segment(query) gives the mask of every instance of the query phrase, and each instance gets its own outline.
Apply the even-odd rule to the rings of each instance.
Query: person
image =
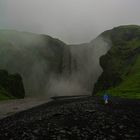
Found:
[[[104,102],[105,104],[109,104],[108,103],[109,96],[108,96],[106,92],[103,96]]]

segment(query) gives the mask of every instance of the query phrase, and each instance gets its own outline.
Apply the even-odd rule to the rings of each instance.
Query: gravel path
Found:
[[[17,140],[21,139],[22,140],[33,140],[37,139],[42,140],[140,140],[140,100],[132,100],[116,99],[118,98],[111,99],[111,101],[108,105],[104,105],[99,98],[93,98],[89,98],[79,99],[63,100],[53,101],[39,106],[26,111],[21,112],[14,115],[1,120],[0,123],[0,140],[12,139]]]

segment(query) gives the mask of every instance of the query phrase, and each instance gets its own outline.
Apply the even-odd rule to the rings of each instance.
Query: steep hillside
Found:
[[[4,70],[0,70],[0,100],[10,99],[15,98],[24,98],[25,94],[24,88],[23,85],[21,76],[18,74],[10,74],[6,71]]]
[[[0,69],[5,69],[9,71],[7,72],[14,73],[20,73],[23,78],[23,82],[25,87],[26,95],[27,96],[43,95],[46,94],[46,90],[49,88],[48,85],[49,80],[53,77],[57,78],[61,74],[68,69],[69,64],[68,63],[66,67],[64,62],[66,58],[69,63],[69,57],[70,53],[69,49],[64,43],[59,40],[46,35],[39,35],[31,33],[23,32],[19,32],[11,30],[1,30],[0,33]]]
[[[25,87],[26,96],[44,96],[44,95],[48,97],[56,95],[67,95],[88,94],[92,93],[93,86],[99,75],[101,74],[102,70],[99,64],[99,57],[106,53],[110,47],[110,45],[107,40],[102,38],[103,37],[98,37],[90,42],[91,43],[76,45],[68,45],[59,40],[46,35],[39,35],[31,33],[14,31],[12,30],[0,30],[0,69],[4,69],[11,73],[19,73],[23,78],[24,87]]]
[[[114,28],[111,30],[106,31],[100,35],[104,38],[107,38],[111,40],[112,44],[112,46],[108,53],[100,58],[100,62],[102,69],[103,67],[103,72],[102,74],[95,85],[94,90],[94,94],[99,92],[99,94],[105,90],[107,90],[111,95],[132,98],[140,98],[140,47],[140,26],[131,25],[127,26],[122,26]]]

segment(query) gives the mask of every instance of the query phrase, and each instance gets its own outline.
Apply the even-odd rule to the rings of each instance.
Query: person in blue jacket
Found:
[[[104,102],[106,104],[108,104],[109,97],[106,92],[103,96]]]

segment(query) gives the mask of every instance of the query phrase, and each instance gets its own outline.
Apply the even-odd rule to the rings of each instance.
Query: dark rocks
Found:
[[[118,100],[123,108],[117,108],[118,104],[113,106],[113,102],[110,106],[105,106],[102,104],[100,104],[97,98],[93,99],[85,98],[87,99],[79,99],[71,101],[68,100],[51,102],[29,110],[22,112],[10,117],[4,119],[0,121],[0,139],[11,138],[15,140],[20,138],[23,139],[32,139],[63,140],[104,140],[113,140],[120,139],[126,140],[130,139],[133,140],[140,139],[140,134],[139,136],[140,130],[139,131],[140,124],[140,110],[138,106],[136,106],[137,110],[133,110],[132,108],[125,108],[126,102],[123,104],[122,100]],[[111,110],[120,110],[114,112]],[[129,104],[129,100],[128,102],[127,106]]]

